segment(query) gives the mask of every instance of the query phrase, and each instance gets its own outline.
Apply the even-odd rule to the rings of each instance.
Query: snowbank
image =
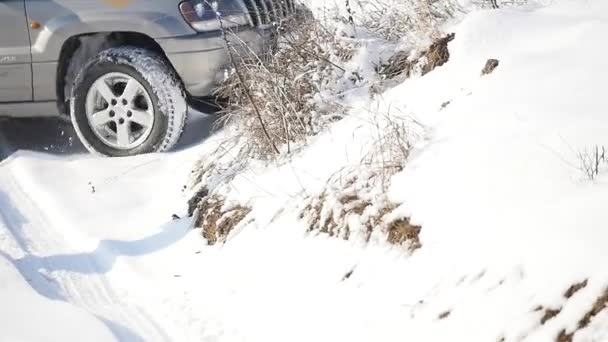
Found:
[[[248,254],[227,268],[236,279],[220,285],[209,284],[215,294],[230,285],[247,292],[253,280],[232,274],[241,271],[259,275],[272,265],[291,265],[278,268],[281,280],[265,281],[255,292],[265,299],[264,319],[244,324],[245,294],[226,308],[226,303],[218,304],[225,316],[221,323],[252,340],[279,338],[294,340],[294,336],[280,334],[275,326],[294,328],[293,318],[305,320],[307,332],[298,331],[296,340],[477,340],[549,340],[576,331],[574,339],[598,341],[608,338],[608,325],[602,312],[586,327],[577,326],[608,287],[608,253],[604,245],[608,238],[607,222],[605,173],[590,183],[579,168],[578,151],[604,143],[607,121],[601,90],[607,71],[606,49],[600,43],[607,31],[607,5],[600,1],[560,1],[548,7],[530,6],[472,13],[453,29],[457,37],[450,45],[450,62],[423,77],[409,80],[384,94],[378,101],[356,110],[285,165],[270,168],[254,166],[235,176],[225,191],[235,201],[252,205],[256,223],[236,233],[220,253],[225,257]],[[421,247],[411,257],[375,242],[360,250],[356,242],[324,242],[335,246],[328,248],[316,238],[307,237],[308,250],[305,264],[298,262],[299,239],[288,240],[281,234],[297,236],[307,229],[288,208],[307,195],[320,192],[328,178],[342,167],[357,165],[374,139],[373,115],[389,109],[411,115],[426,126],[427,136],[417,147],[406,169],[395,177],[389,193],[391,200],[401,204],[400,212],[422,226]],[[273,305],[272,293],[284,293],[286,287],[302,289],[290,295],[290,309]],[[488,58],[497,58],[501,63],[492,74],[481,77],[481,71]],[[585,282],[586,286],[570,296],[564,296],[569,287]],[[554,309],[558,314],[543,320],[543,316]],[[253,246],[253,236],[265,236]],[[326,272],[330,285],[320,280]],[[272,257],[264,258],[260,254],[272,253]],[[296,315],[285,317],[284,311]]]

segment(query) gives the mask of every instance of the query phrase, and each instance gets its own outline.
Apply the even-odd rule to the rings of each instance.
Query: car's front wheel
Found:
[[[86,148],[92,152],[108,156],[128,156],[144,153],[166,151],[177,143],[184,127],[187,114],[187,105],[183,88],[174,71],[162,57],[148,50],[132,47],[119,47],[105,50],[86,64],[77,77],[73,88],[70,102],[72,122],[78,135]]]

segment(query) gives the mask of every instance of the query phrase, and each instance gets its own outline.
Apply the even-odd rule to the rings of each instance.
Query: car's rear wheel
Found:
[[[187,106],[183,88],[172,69],[161,56],[143,49],[131,47],[120,47],[106,50],[87,63],[76,79],[71,98],[71,117],[77,133],[87,149],[93,152],[108,156],[127,156],[152,152],[166,151],[175,145],[181,135],[187,114]]]

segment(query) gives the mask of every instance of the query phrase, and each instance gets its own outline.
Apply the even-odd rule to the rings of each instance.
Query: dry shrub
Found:
[[[326,187],[320,194],[309,197],[305,203],[301,216],[309,222],[309,231],[314,231],[345,239],[357,238],[367,242],[378,234],[389,243],[396,245],[404,245],[412,251],[421,246],[419,235],[421,227],[411,224],[409,218],[400,216],[396,213],[397,206],[389,201],[386,195],[392,176],[402,170],[409,157],[413,144],[421,138],[422,125],[409,117],[393,115],[389,106],[386,112],[381,112],[378,108],[371,117],[375,120],[371,124],[371,143],[367,145],[367,151],[358,166],[342,169],[329,179]]]
[[[349,111],[344,102],[345,95],[356,88],[366,88],[374,92],[379,84],[379,75],[390,78],[402,73],[408,74],[415,64],[423,74],[446,62],[449,57],[447,42],[454,38],[452,34],[440,39],[438,25],[452,16],[454,9],[451,1],[438,1],[416,0],[412,2],[368,0],[349,1],[345,3],[349,14],[344,18],[336,8],[323,23],[302,9],[292,21],[280,24],[290,30],[276,30],[277,47],[268,53],[256,54],[243,44],[236,42],[227,45],[233,56],[233,70],[216,94],[220,97],[227,99],[223,111],[224,115],[219,124],[232,128],[235,135],[243,142],[241,156],[258,159],[272,159],[285,152],[289,153],[309,136],[317,134],[332,122],[341,118]],[[388,59],[390,52],[377,52],[384,49],[393,50],[397,40],[409,46],[429,46],[428,41],[434,41],[426,50],[419,52],[398,53],[384,65],[382,61]],[[418,39],[408,39],[414,33]]]
[[[355,24],[389,41],[415,43],[422,40],[439,38],[440,32],[439,26],[461,10],[457,1],[447,0],[414,0],[410,1],[390,0],[359,0],[355,9],[357,15],[353,16],[359,20],[354,20]]]
[[[202,228],[202,232],[203,236],[207,241],[209,245],[213,245],[219,242],[224,242],[231,231],[248,215],[252,209],[238,205],[224,210],[225,199],[218,195],[207,195],[199,201],[197,206],[198,215],[195,222],[195,228]]]
[[[239,64],[216,94],[227,99],[223,112],[223,120],[219,123],[233,127],[247,143],[243,147],[245,155],[260,159],[270,159],[286,150],[290,153],[293,143],[302,141],[308,136],[316,134],[329,123],[342,117],[345,111],[338,101],[344,82],[348,83],[354,76],[347,74],[341,64],[351,58],[356,44],[332,30],[321,25],[319,21],[302,13],[293,22],[283,24],[290,27],[289,31],[277,31],[277,45],[276,49],[263,55],[258,55],[240,46]]]
[[[587,148],[582,151],[578,152],[579,168],[585,175],[589,180],[594,180],[599,174],[602,169],[605,168],[608,163],[608,157],[605,146],[597,145],[590,149]]]
[[[228,236],[250,212],[251,208],[241,205],[226,205],[225,190],[224,185],[229,184],[233,177],[240,173],[248,165],[248,161],[238,157],[234,150],[238,148],[238,144],[231,140],[224,140],[216,148],[207,152],[204,158],[200,159],[193,168],[188,185],[184,186],[184,191],[189,188],[194,190],[188,202],[188,214],[190,218],[196,214],[194,228],[202,228],[202,234],[210,246],[219,242],[224,242]]]
[[[385,64],[379,65],[378,72],[384,79],[391,79],[401,75],[405,78],[409,78],[413,74],[418,72],[423,75],[444,64],[448,61],[450,56],[448,48],[448,43],[454,39],[455,33],[451,33],[436,40],[426,49],[419,53],[407,51],[397,51]]]
[[[376,176],[384,189],[387,189],[391,176],[402,170],[408,159],[415,142],[420,140],[424,131],[424,126],[410,116],[399,113],[396,115],[391,107],[388,107],[385,112],[378,108],[371,116],[374,130],[374,138],[368,152],[364,156],[361,161],[361,165],[367,170]]]

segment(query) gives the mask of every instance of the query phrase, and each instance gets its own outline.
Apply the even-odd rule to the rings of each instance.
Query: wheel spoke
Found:
[[[113,98],[115,98],[115,96],[112,90],[109,86],[105,81],[105,80],[102,79],[95,83],[95,89],[104,99],[107,103],[110,103]]]
[[[103,110],[93,114],[90,116],[90,120],[91,124],[95,127],[97,127],[105,125],[113,120],[110,116],[109,111],[110,110]]]
[[[133,79],[129,79],[122,94],[122,98],[128,100],[126,101],[132,102],[139,93],[140,91],[140,87],[139,83],[135,80]]]
[[[129,146],[130,142],[130,138],[131,134],[129,125],[125,123],[121,124],[117,124],[117,144],[122,147],[126,147]]]
[[[153,116],[152,114],[145,111],[137,110],[131,110],[132,114],[132,116],[130,120],[144,127],[151,127],[153,122]]]

